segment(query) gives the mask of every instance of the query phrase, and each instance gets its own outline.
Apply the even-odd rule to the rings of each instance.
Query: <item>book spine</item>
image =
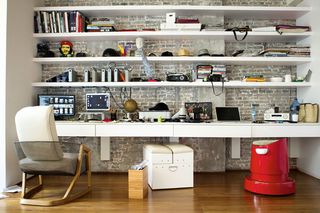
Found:
[[[78,10],[75,14],[75,31],[78,32],[78,28],[79,22],[78,17],[79,13]]]
[[[34,33],[39,33],[39,30],[37,18],[37,14],[35,11],[34,16]]]
[[[42,33],[43,32],[42,29],[41,16],[40,11],[37,11],[37,19],[38,29],[38,33]]]
[[[52,13],[53,27],[53,33],[57,33],[57,28],[56,17],[56,13],[54,10]]]
[[[68,17],[68,13],[66,12],[64,12],[64,23],[65,27],[64,25],[65,29],[65,32],[68,33],[69,33],[69,25],[68,21],[69,23]]]
[[[54,33],[53,24],[53,20],[52,13],[49,13],[49,21],[50,25],[49,23],[50,29],[50,33]]]
[[[64,18],[63,16],[65,15],[61,12],[60,17],[61,31],[63,33],[65,33],[65,29]]]
[[[43,17],[44,33],[48,33],[48,27],[47,16],[47,12],[42,12]]]
[[[58,29],[58,33],[61,33],[61,29],[60,18],[60,14],[58,11],[56,14],[57,25]]]

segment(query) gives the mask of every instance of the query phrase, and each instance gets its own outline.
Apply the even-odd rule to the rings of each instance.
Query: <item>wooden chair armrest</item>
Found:
[[[82,146],[83,147],[83,151],[87,153],[91,152],[91,149],[85,145],[83,144],[80,145],[80,150]]]

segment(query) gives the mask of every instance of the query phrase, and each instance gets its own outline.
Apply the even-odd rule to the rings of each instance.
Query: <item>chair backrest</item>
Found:
[[[32,107],[27,107],[23,108],[17,112],[15,119],[16,127],[18,138],[21,143],[22,150],[27,157],[33,160],[59,160],[63,158],[63,152],[59,143],[53,143],[51,144],[47,142],[56,142],[59,140],[57,134],[53,112],[52,106],[34,106]],[[39,146],[40,141],[46,142]],[[23,142],[27,142],[23,146]],[[33,146],[31,142],[35,142]]]

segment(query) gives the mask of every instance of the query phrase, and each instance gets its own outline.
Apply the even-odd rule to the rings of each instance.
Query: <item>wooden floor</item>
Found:
[[[225,212],[229,213],[236,212],[265,212],[269,213],[274,212],[288,212],[292,213],[297,212],[320,212],[320,180],[311,177],[297,171],[291,172],[290,176],[296,180],[296,184],[297,190],[296,194],[289,196],[270,196],[256,195],[243,190],[243,179],[249,172],[238,171],[233,172],[219,173],[201,173],[195,174],[195,187],[191,189],[162,190],[154,191],[149,190],[148,198],[141,200],[129,200],[127,194],[127,174],[121,173],[93,174],[93,191],[89,194],[71,203],[62,206],[48,207],[44,207],[24,206],[19,204],[19,193],[13,194],[6,194],[11,197],[0,200],[0,213],[8,212],[12,213],[19,212],[44,212],[48,213],[53,212],[57,213],[61,212],[66,213],[75,212],[79,213],[86,212],[117,212],[121,213],[126,212],[143,212],[162,213],[181,212],[185,213],[192,212]],[[45,177],[44,183],[47,188],[40,196],[48,196],[48,193],[57,192],[57,186],[65,186],[65,177]]]

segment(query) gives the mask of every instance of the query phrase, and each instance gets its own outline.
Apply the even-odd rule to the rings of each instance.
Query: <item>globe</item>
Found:
[[[137,104],[137,102],[136,101],[132,99],[127,99],[129,100],[126,100],[124,104],[124,108],[127,112],[132,113],[136,111],[138,107]]]

